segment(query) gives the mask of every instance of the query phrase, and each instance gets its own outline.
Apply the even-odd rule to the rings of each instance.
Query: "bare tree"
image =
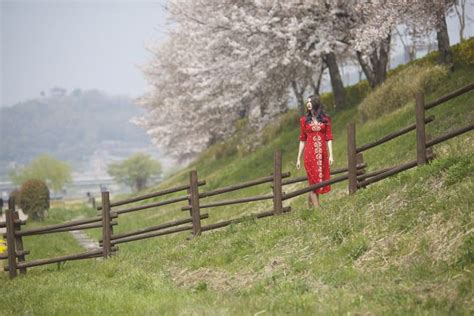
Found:
[[[465,40],[464,36],[464,32],[466,24],[466,8],[467,0],[457,0],[455,5],[453,7],[459,22],[460,27],[459,30],[460,41],[462,42]]]

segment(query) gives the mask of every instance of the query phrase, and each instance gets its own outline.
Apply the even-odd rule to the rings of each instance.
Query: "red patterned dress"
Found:
[[[306,118],[304,115],[300,120],[300,124],[301,130],[299,139],[306,142],[304,150],[304,165],[307,173],[309,185],[311,185],[325,181],[330,179],[330,173],[329,156],[327,146],[327,141],[332,140],[331,121],[330,117],[324,117],[327,121],[326,123],[314,122],[306,123]],[[315,193],[319,194],[323,194],[330,191],[330,184],[321,188],[314,190]]]

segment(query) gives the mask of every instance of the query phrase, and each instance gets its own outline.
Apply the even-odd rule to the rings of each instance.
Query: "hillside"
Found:
[[[268,314],[395,314],[472,314],[474,304],[472,287],[474,266],[473,237],[474,171],[473,136],[471,132],[434,147],[437,159],[429,165],[408,171],[359,191],[356,195],[348,196],[345,182],[334,186],[332,192],[322,198],[323,208],[317,211],[307,209],[305,195],[290,200],[293,211],[285,215],[256,221],[252,219],[187,241],[188,232],[121,245],[116,257],[104,262],[92,260],[68,263],[58,271],[56,265],[30,269],[27,276],[8,281],[3,275],[0,290],[7,295],[0,296],[0,310],[6,314],[64,314],[103,313],[179,315]],[[291,111],[283,115],[264,131],[262,145],[250,152],[242,141],[248,133],[244,124],[234,138],[210,148],[191,166],[166,180],[159,188],[164,188],[188,182],[190,169],[197,169],[199,178],[208,181],[203,191],[267,175],[272,172],[274,149],[282,149],[285,171],[290,171],[294,177],[305,173],[294,168],[298,144],[298,115]],[[346,165],[346,123],[356,121],[358,145],[377,139],[392,131],[414,123],[414,105],[411,101],[394,111],[364,123],[359,122],[356,106],[332,115],[334,140],[335,168]],[[429,113],[437,118],[428,126],[428,133],[435,136],[474,121],[473,92],[431,109]],[[416,150],[414,134],[410,133],[369,151],[364,156],[370,171],[414,159]],[[124,232],[186,216],[179,208],[185,203],[121,216],[116,232]],[[46,235],[36,239],[27,239],[25,249],[31,250],[33,259],[49,255],[77,251],[77,246],[68,237],[61,239]],[[456,70],[426,96],[428,101],[474,81],[474,63],[457,62]],[[255,202],[210,209],[208,223],[269,209],[272,202]],[[95,211],[78,207],[67,211],[60,208],[52,209],[49,222],[58,222],[82,214],[91,216]],[[267,184],[213,198],[219,200],[270,193],[271,188]],[[289,185],[288,192],[306,184]],[[96,231],[91,234],[97,238],[101,233]]]
[[[140,109],[134,105],[130,98],[108,96],[98,91],[92,90],[75,90],[68,94],[64,91],[57,89],[61,92],[20,103],[13,106],[0,108],[0,176],[5,175],[7,169],[11,163],[24,164],[28,163],[37,156],[43,153],[48,153],[59,159],[70,162],[77,169],[84,166],[92,154],[99,149],[112,150],[114,155],[125,156],[127,151],[131,147],[136,148],[150,146],[151,144],[146,134],[143,130],[129,122],[132,117],[141,115]]]

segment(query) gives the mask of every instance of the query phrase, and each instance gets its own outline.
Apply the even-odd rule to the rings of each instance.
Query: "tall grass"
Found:
[[[428,66],[415,66],[407,68],[396,76],[392,76],[365,98],[358,107],[360,117],[364,122],[381,116],[384,114],[389,113],[401,107],[414,98],[416,92],[430,93],[436,90],[446,80],[449,70],[445,67],[437,65],[430,65]]]

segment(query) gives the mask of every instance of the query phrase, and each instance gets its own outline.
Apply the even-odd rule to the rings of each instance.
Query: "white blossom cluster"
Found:
[[[374,0],[370,1],[361,1],[356,3],[353,7],[355,18],[363,21],[361,22],[356,22],[352,32],[353,36],[352,40],[355,51],[370,52],[376,45],[389,36],[397,25],[403,24],[410,27],[411,29],[416,28],[419,33],[427,32],[431,32],[439,25],[439,20],[444,18],[445,13],[455,4],[456,0]]]

